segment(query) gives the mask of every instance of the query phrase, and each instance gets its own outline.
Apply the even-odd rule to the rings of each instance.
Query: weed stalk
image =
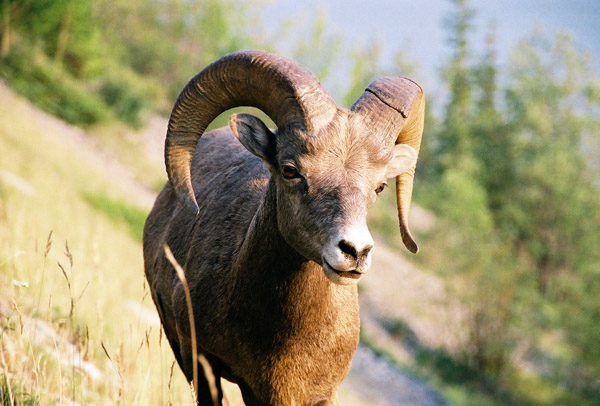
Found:
[[[205,377],[208,382],[211,394],[213,405],[218,406],[218,392],[216,386],[216,381],[210,365],[206,358],[202,354],[198,354],[197,349],[195,322],[193,312],[191,295],[185,274],[183,269],[174,256],[167,244],[165,244],[164,249],[166,257],[175,269],[180,280],[184,288],[187,306],[191,332],[191,339],[193,367],[193,385],[195,390],[197,391],[198,386],[198,374],[197,365],[199,361],[203,368]]]

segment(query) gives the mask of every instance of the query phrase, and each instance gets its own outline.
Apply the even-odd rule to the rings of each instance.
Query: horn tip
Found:
[[[418,254],[419,250],[419,249],[418,245],[414,244],[414,246],[410,248],[409,247],[410,252],[412,252],[414,254]]]
[[[416,254],[419,252],[419,248],[415,241],[411,239],[410,241],[404,241],[404,243],[406,247],[411,253]]]
[[[197,202],[194,196],[190,194],[191,195],[186,195],[180,196],[180,199],[183,206],[188,212],[194,216],[198,215],[200,210]]]
[[[408,230],[407,228],[405,233],[402,227],[401,229],[401,234],[403,242],[405,246],[411,253],[416,254],[419,252],[419,248],[417,244],[412,236]]]

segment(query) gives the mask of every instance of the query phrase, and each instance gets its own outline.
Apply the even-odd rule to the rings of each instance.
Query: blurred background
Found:
[[[600,58],[600,4],[596,0],[487,2],[482,0],[373,1],[211,0],[0,0],[0,400],[3,405],[44,405],[55,404],[192,405],[191,395],[162,333],[143,275],[141,233],[148,210],[165,181],[162,149],[169,111],[184,84],[203,67],[228,52],[252,48],[281,53],[312,69],[339,104],[348,108],[374,78],[385,75],[411,76],[423,85],[429,103],[417,174],[411,222],[422,251],[416,256],[407,253],[400,241],[393,193],[385,191],[370,213],[370,227],[377,240],[372,271],[360,283],[362,335],[352,370],[340,388],[340,405],[600,405]],[[212,127],[225,125],[228,112],[215,121]],[[234,404],[241,404],[233,388],[228,388]]]

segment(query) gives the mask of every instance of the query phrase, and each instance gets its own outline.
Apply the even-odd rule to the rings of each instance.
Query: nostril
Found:
[[[347,255],[352,257],[356,261],[363,258],[367,256],[373,247],[374,245],[370,244],[361,249],[359,253],[354,243],[346,240],[341,240],[338,245],[342,252]]]
[[[365,247],[359,254],[361,258],[364,257],[365,257],[369,254],[373,247],[373,245],[369,245]]]
[[[350,242],[345,240],[341,240],[338,245],[342,252],[350,256],[356,260],[357,260],[357,251],[353,244]]]

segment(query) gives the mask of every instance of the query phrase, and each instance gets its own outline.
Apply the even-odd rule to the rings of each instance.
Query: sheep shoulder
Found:
[[[146,275],[164,325],[173,322],[172,331],[177,330],[174,321],[182,309],[177,309],[180,282],[175,271],[164,255],[163,245],[167,244],[177,260],[184,267],[194,300],[194,312],[197,324],[201,324],[203,315],[213,318],[209,322],[214,325],[216,318],[227,316],[220,310],[228,308],[227,303],[231,298],[232,264],[245,238],[245,234],[264,195],[270,174],[262,160],[249,153],[235,138],[228,128],[221,128],[207,133],[200,139],[192,163],[192,177],[200,212],[195,216],[184,209],[179,203],[170,183],[166,184],[158,196],[145,224],[143,245]]]
[[[235,138],[228,128],[221,128],[205,134],[199,141],[192,163],[192,177],[194,189],[200,209],[199,214],[195,216],[185,210],[179,203],[171,185],[167,183],[158,196],[146,222],[145,229],[144,249],[146,257],[154,256],[164,258],[162,245],[168,244],[180,264],[187,265],[193,251],[193,256],[201,258],[203,263],[209,263],[211,270],[230,267],[232,258],[242,242],[254,214],[263,197],[269,178],[269,173],[263,161],[248,152]],[[165,269],[153,265],[152,269]]]

